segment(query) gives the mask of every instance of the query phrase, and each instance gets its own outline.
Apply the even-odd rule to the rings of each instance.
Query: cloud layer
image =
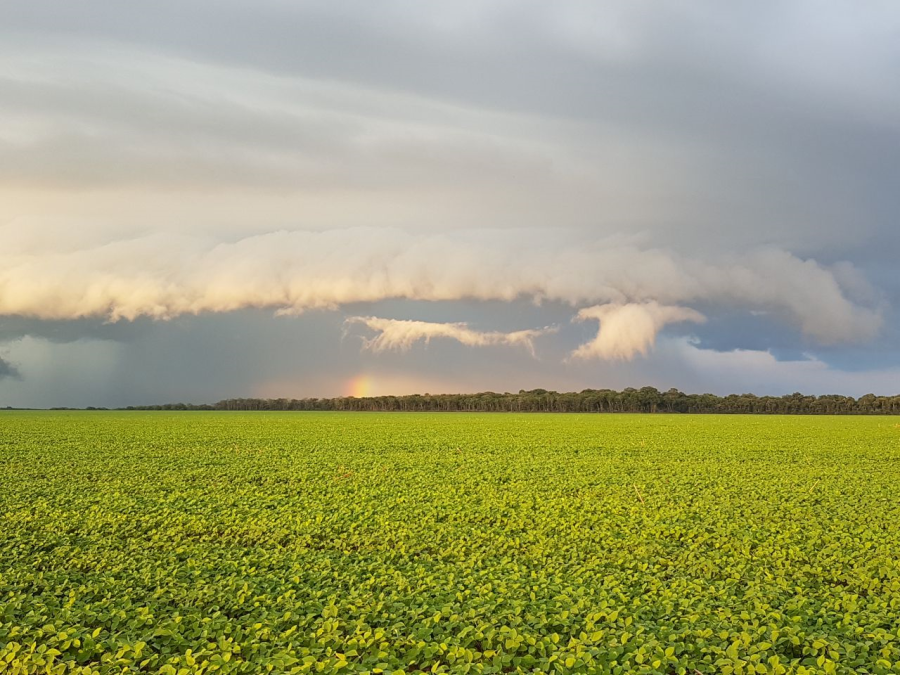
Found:
[[[897,164],[900,155],[899,6],[884,1],[861,7],[845,0],[774,3],[661,0],[659,4],[490,0],[348,2],[260,0],[158,0],[150,10],[127,3],[32,1],[0,4],[0,353],[8,360],[0,391],[5,401],[73,403],[90,391],[93,403],[244,394],[275,378],[281,393],[341,393],[334,381],[376,371],[381,382],[425,383],[431,389],[634,386],[643,382],[715,388],[717,380],[677,366],[696,363],[722,374],[720,392],[754,381],[750,367],[732,377],[729,364],[774,361],[771,370],[825,387],[829,380],[855,390],[874,372],[900,367]],[[399,317],[411,323],[350,324],[372,342],[361,352],[338,340],[345,317]],[[231,343],[269,331],[266,353],[250,359],[254,341]],[[670,348],[687,333],[700,341],[689,349]],[[280,382],[287,361],[296,366],[296,380]],[[558,325],[555,335],[513,334]],[[460,350],[455,343],[515,347]],[[408,347],[431,339],[429,350]],[[23,378],[8,376],[11,361]]]
[[[119,320],[146,316],[163,319],[185,314],[231,311],[246,308],[273,308],[285,314],[314,309],[334,309],[347,304],[396,298],[433,301],[530,299],[560,301],[576,306],[609,303],[709,304],[773,313],[822,344],[871,339],[883,323],[879,306],[859,300],[864,281],[848,263],[834,269],[774,248],[707,261],[619,240],[562,239],[553,232],[533,230],[511,237],[507,231],[473,230],[431,235],[378,227],[322,231],[283,231],[225,242],[195,237],[159,234],[138,238],[95,242],[89,246],[56,248],[53,240],[39,241],[5,227],[6,247],[0,253],[0,315],[19,315],[47,319],[74,319],[93,316]],[[634,315],[646,319],[646,311]]]

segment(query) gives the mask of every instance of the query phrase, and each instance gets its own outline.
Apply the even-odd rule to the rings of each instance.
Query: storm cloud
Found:
[[[7,361],[0,357],[0,380],[7,378],[20,378],[21,376],[17,368]]]
[[[44,319],[77,319],[97,315],[114,321],[145,316],[162,319],[180,315],[269,307],[285,314],[395,298],[433,301],[518,299],[556,300],[575,305],[602,302],[679,302],[706,301],[780,313],[810,336],[827,344],[872,338],[881,324],[880,311],[850,298],[873,294],[847,262],[833,269],[773,248],[746,255],[731,255],[714,262],[685,257],[669,251],[613,241],[567,241],[544,231],[521,231],[513,241],[508,232],[471,230],[441,234],[420,234],[394,229],[357,228],[352,230],[282,231],[223,243],[184,236],[152,235],[62,251],[30,245],[18,248],[14,230],[7,233],[8,248],[0,254],[0,314],[29,316]]]
[[[189,331],[230,317],[248,333],[297,329],[293,344],[273,342],[267,358],[296,363],[297,394],[340,390],[348,355],[330,348],[348,325],[375,333],[352,360],[359,372],[378,371],[383,380],[438,388],[637,385],[672,372],[675,386],[742,387],[728,363],[780,363],[819,390],[862,385],[861,372],[889,372],[900,365],[897,274],[900,146],[900,9],[889,3],[734,3],[456,2],[389,2],[161,1],[148,8],[93,0],[65,4],[36,0],[0,7],[0,351],[16,361],[23,379],[3,378],[0,394],[40,405],[39,382],[90,378],[62,355],[89,354],[100,366],[153,382],[160,366],[137,355],[193,350]],[[264,363],[226,384],[230,393],[260,390]],[[93,382],[92,404],[121,401],[122,389]],[[183,389],[213,399],[225,384],[197,370],[210,384]],[[206,353],[233,358],[223,336],[211,334]],[[178,391],[158,383],[141,395],[167,397]],[[469,380],[459,380],[463,362],[473,364]]]

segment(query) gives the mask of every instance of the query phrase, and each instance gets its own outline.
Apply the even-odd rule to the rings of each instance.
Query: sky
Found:
[[[900,6],[888,0],[773,3],[696,1],[629,2],[508,0],[289,2],[282,0],[161,0],[148,5],[94,0],[71,2],[0,3],[0,406],[119,406],[243,397],[291,397],[641,387],[717,393],[900,394],[900,86]]]

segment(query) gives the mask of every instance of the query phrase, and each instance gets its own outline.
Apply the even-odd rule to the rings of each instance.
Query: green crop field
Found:
[[[0,673],[416,673],[893,673],[900,673],[900,428],[894,418],[456,414],[0,412]]]

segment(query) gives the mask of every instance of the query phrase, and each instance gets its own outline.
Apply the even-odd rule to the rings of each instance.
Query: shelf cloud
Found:
[[[57,250],[29,241],[17,246],[15,231],[5,230],[8,246],[0,254],[0,315],[18,315],[46,319],[103,318],[112,321],[145,317],[166,319],[181,315],[266,307],[288,315],[314,309],[335,309],[348,304],[393,299],[437,301],[530,299],[535,302],[559,301],[573,305],[652,303],[603,315],[616,326],[629,319],[663,325],[674,320],[667,306],[707,303],[773,313],[822,344],[844,343],[874,338],[883,322],[880,306],[858,302],[860,279],[846,263],[835,269],[775,248],[708,261],[658,248],[646,248],[614,240],[562,242],[549,231],[510,232],[493,230],[417,233],[391,228],[362,228],[320,231],[280,231],[223,242],[196,237],[159,234]]]

